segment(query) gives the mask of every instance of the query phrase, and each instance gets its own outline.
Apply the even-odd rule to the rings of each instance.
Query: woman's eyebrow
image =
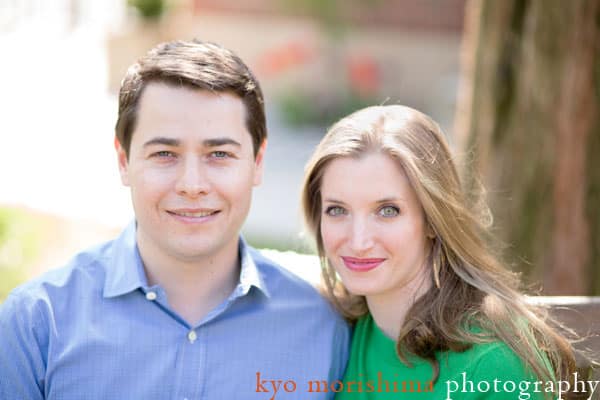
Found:
[[[405,201],[401,198],[397,197],[388,197],[381,199],[377,201],[378,204],[382,203],[393,202],[400,202]]]
[[[331,198],[324,198],[323,201],[325,202],[339,204],[346,204],[343,201]]]
[[[379,204],[383,203],[394,202],[401,202],[405,201],[401,198],[397,197],[386,197],[376,201],[375,203]],[[345,204],[343,201],[332,198],[324,198],[323,201],[326,202],[341,204]]]

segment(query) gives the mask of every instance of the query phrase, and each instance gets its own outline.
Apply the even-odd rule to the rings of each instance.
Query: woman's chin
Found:
[[[373,284],[373,282],[362,282],[358,283],[356,282],[342,281],[343,284],[350,293],[354,295],[363,296],[367,297],[368,296],[372,296],[380,294],[384,291],[380,288]]]

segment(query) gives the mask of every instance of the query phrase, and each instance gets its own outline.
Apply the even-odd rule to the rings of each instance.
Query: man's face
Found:
[[[137,244],[148,253],[186,262],[216,258],[221,254],[237,251],[239,232],[249,210],[253,186],[260,184],[262,173],[262,162],[265,143],[254,158],[251,136],[245,125],[245,107],[240,98],[230,93],[213,93],[209,91],[151,83],[145,89],[138,104],[137,125],[132,137],[128,160],[123,148],[116,142],[122,183],[130,187],[137,223]]]

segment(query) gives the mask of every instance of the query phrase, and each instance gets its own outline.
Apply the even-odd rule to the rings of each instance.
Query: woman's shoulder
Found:
[[[538,380],[530,367],[505,343],[499,340],[485,343],[474,343],[471,348],[463,352],[446,352],[440,355],[439,359],[440,365],[440,370],[444,376],[443,381],[460,383],[461,388],[465,383],[476,386],[499,385],[503,386],[506,382],[508,387],[524,385],[520,382],[527,382],[531,384]]]
[[[470,348],[462,352],[454,351],[445,352],[446,357],[458,359],[464,365],[468,365],[475,368],[485,365],[491,365],[500,368],[504,367],[511,368],[524,365],[517,354],[505,343],[499,340],[492,340],[488,342],[478,343],[473,343]]]
[[[442,381],[447,392],[455,394],[456,398],[466,398],[505,399],[507,395],[522,394],[528,394],[530,399],[542,399],[546,388],[546,383],[537,378],[531,368],[504,342],[498,340],[486,343],[475,343],[470,349],[463,352],[447,352],[440,357],[440,381]],[[451,396],[447,398],[455,398]]]

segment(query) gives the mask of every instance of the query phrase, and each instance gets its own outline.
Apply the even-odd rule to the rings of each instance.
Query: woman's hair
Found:
[[[369,153],[385,154],[395,160],[405,173],[424,211],[427,228],[435,234],[427,260],[432,282],[430,289],[412,305],[407,314],[397,341],[398,356],[407,364],[406,352],[412,353],[431,362],[434,367],[434,380],[438,380],[439,366],[434,352],[448,350],[463,351],[478,343],[495,340],[503,341],[530,366],[539,378],[551,380],[565,378],[575,369],[575,362],[570,344],[551,327],[545,310],[528,304],[519,290],[520,282],[518,275],[508,270],[493,252],[488,228],[491,224],[490,214],[481,201],[470,201],[462,189],[458,173],[447,143],[438,125],[424,114],[408,107],[397,105],[367,107],[342,119],[332,126],[317,148],[306,167],[302,195],[302,205],[307,227],[315,237],[325,285],[336,307],[349,319],[354,321],[368,312],[364,296],[351,295],[340,283],[336,274],[326,258],[321,231],[321,187],[324,171],[332,160],[342,157],[357,158]]]

